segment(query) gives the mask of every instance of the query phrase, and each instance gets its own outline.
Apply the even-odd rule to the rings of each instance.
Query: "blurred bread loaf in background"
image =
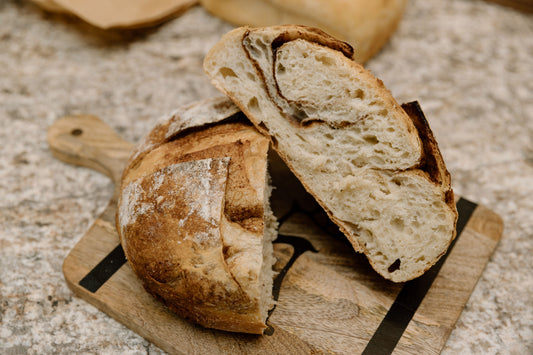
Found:
[[[131,28],[151,26],[181,14],[199,2],[208,12],[234,25],[258,27],[289,24],[304,25],[315,27],[351,44],[355,49],[355,62],[364,63],[378,52],[387,42],[398,26],[406,6],[407,0],[368,1],[360,0],[347,1],[343,0],[107,0],[31,0],[48,11],[74,15],[91,24],[102,29]]]
[[[289,24],[305,25],[318,28],[337,38],[350,43],[355,49],[354,60],[360,63],[364,63],[378,52],[384,45],[395,31],[401,19],[408,0],[367,1],[363,0],[346,1],[342,0],[200,0],[201,4],[211,13],[235,25],[241,26],[246,25],[256,27]]]
[[[154,25],[164,21],[183,12],[197,3],[197,0],[31,0],[48,11],[74,15],[96,27],[103,29],[126,28],[136,28]]]

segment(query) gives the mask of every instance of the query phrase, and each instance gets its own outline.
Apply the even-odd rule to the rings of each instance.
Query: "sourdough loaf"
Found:
[[[353,50],[351,46],[332,37],[320,30],[308,27],[288,25],[262,28],[238,28],[225,35],[206,56],[204,66],[214,85],[231,98],[262,133],[270,137],[273,146],[306,188],[317,200],[350,241],[356,251],[364,252],[375,270],[384,277],[396,282],[406,281],[421,275],[444,254],[454,237],[457,216],[449,174],[427,122],[416,104],[401,107],[380,81],[353,60]]]
[[[94,0],[90,1],[86,0],[31,0],[46,10],[55,12],[75,15],[94,26],[104,29],[111,29],[136,28],[150,26],[160,23],[172,17],[182,13],[197,3],[197,0],[159,0],[155,1],[151,0]]]
[[[276,235],[276,222],[268,203],[270,192],[267,170],[268,140],[260,134],[228,99],[223,97],[208,100],[179,109],[159,122],[134,151],[123,174],[116,221],[121,243],[129,263],[148,291],[181,316],[206,327],[231,331],[261,334],[266,327],[265,322],[268,311],[272,306],[273,258],[272,241]]]
[[[356,48],[355,60],[361,63],[365,62],[380,50],[397,28],[408,0],[369,1],[365,0],[353,0],[349,1],[341,0],[201,0],[200,2],[207,10],[233,24],[240,26],[248,25],[256,27],[289,24],[307,25],[319,28],[331,34],[348,42]]]

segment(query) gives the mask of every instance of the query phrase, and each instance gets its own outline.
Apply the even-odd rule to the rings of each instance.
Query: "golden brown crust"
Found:
[[[130,169],[148,152],[172,139],[175,139],[177,135],[186,133],[191,130],[197,130],[207,126],[219,123],[222,120],[226,120],[239,115],[239,109],[230,101],[219,97],[207,100],[203,104],[194,103],[190,105],[181,107],[176,110],[169,115],[161,117],[159,121],[155,126],[134,149],[127,164],[126,172]],[[246,122],[242,118],[241,121]]]
[[[320,45],[334,49],[344,54],[349,59],[353,59],[354,51],[353,47],[348,43],[340,40],[317,28],[300,25],[286,25],[282,26],[275,26],[270,28],[271,31],[280,33],[272,40],[271,45],[273,53],[275,54],[278,48],[288,42],[298,39],[303,39],[307,41],[316,43]],[[243,42],[246,40],[247,35],[244,35]]]
[[[449,172],[446,167],[445,163],[435,138],[427,120],[418,102],[413,102],[402,104],[402,107],[412,120],[417,130],[423,144],[424,154],[424,158],[419,168],[422,171],[426,172],[430,180],[441,188],[445,195],[445,201],[455,216],[455,222],[456,224],[458,214],[456,209],[454,195],[451,185],[451,177]],[[455,232],[451,241],[455,238]]]
[[[124,172],[117,212],[117,229],[128,261],[148,292],[160,299],[170,308],[182,316],[203,326],[225,330],[261,334],[265,327],[260,308],[258,271],[260,267],[251,271],[255,278],[248,282],[228,259],[230,247],[234,254],[240,252],[240,245],[224,234],[227,230],[245,235],[253,245],[260,245],[265,226],[264,215],[264,193],[268,140],[258,133],[249,123],[234,115],[235,107],[226,98],[213,102],[199,104],[210,107],[212,119],[200,120],[199,127],[183,121],[190,109],[174,115],[157,125],[133,154]],[[222,110],[227,114],[215,115],[218,109]]]
[[[413,122],[417,130],[423,144],[424,154],[423,162],[419,168],[428,173],[430,180],[436,184],[441,185],[445,188],[450,187],[451,181],[450,175],[446,168],[444,161],[433,134],[425,117],[417,101],[413,102],[402,104],[402,108],[406,112]]]

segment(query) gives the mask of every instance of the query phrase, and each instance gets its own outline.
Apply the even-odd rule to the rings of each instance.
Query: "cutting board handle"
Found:
[[[121,178],[123,168],[131,152],[133,145],[123,139],[111,128],[96,116],[88,115],[78,115],[74,116],[66,116],[59,119],[48,128],[47,139],[51,151],[55,157],[67,163],[87,167],[98,171],[106,175],[112,179],[115,184],[119,183]]]

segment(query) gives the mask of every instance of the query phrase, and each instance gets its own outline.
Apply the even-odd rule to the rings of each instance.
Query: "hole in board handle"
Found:
[[[76,128],[71,131],[71,135],[76,136],[80,136],[83,132],[83,130],[79,128]]]

